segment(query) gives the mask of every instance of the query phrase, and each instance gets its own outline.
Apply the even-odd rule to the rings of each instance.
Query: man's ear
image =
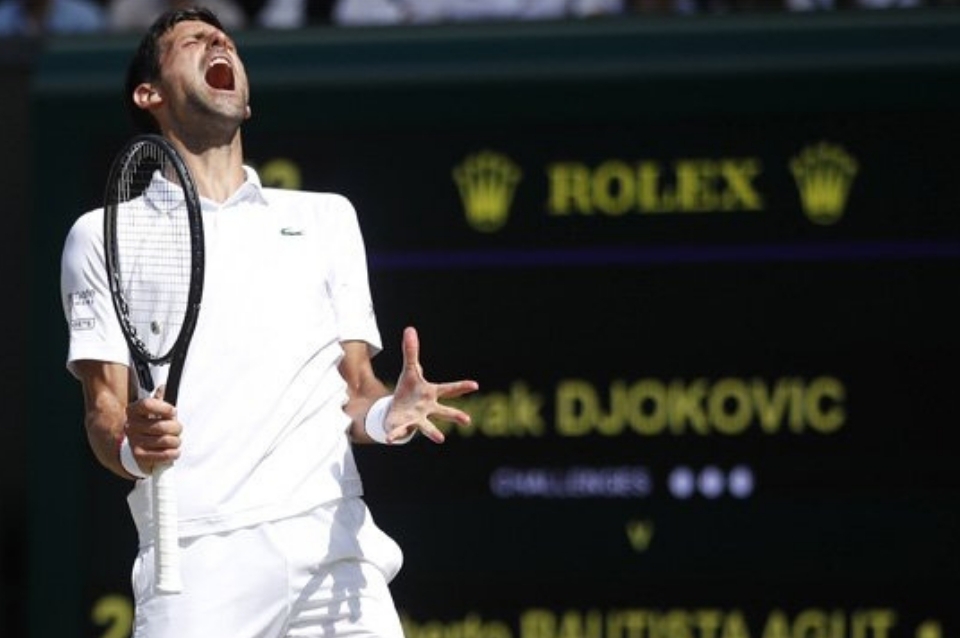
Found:
[[[163,99],[156,88],[151,83],[142,83],[134,89],[132,98],[135,104],[142,109],[148,110],[162,103]]]

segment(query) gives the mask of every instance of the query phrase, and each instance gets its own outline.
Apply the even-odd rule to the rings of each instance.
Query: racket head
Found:
[[[194,182],[184,162],[172,144],[161,136],[149,134],[131,138],[115,157],[107,181],[104,199],[104,239],[106,272],[116,313],[132,355],[140,363],[154,365],[170,364],[167,393],[173,379],[175,388],[197,318],[203,290],[204,244],[200,202]]]

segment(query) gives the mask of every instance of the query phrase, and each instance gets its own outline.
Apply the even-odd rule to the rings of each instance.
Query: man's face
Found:
[[[218,120],[231,126],[237,126],[248,117],[249,86],[245,70],[232,40],[218,28],[201,21],[184,21],[177,24],[160,38],[160,79],[157,83],[170,117],[182,126],[198,122],[210,125],[209,116],[218,116]]]

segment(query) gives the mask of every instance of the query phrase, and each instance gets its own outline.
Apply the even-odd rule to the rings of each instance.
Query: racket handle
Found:
[[[161,593],[170,594],[180,593],[182,589],[179,548],[178,519],[175,480],[175,474],[170,463],[155,466],[153,476],[153,487],[154,517],[156,528],[155,569],[157,590]]]

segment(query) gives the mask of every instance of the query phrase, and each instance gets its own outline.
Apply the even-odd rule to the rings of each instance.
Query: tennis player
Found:
[[[408,327],[402,336],[403,367],[392,395],[374,373],[370,358],[382,348],[369,288],[364,245],[354,208],[339,195],[276,190],[262,187],[255,172],[242,164],[241,126],[250,116],[248,79],[235,46],[213,13],[196,7],[165,13],[147,32],[131,62],[124,94],[141,129],[159,132],[176,146],[190,168],[202,200],[206,255],[203,303],[185,366],[176,407],[164,402],[162,392],[139,399],[105,276],[101,209],[80,216],[66,240],[62,266],[62,295],[70,332],[68,368],[82,382],[88,440],[97,459],[108,469],[135,482],[128,501],[141,543],[132,573],[136,638],[241,638],[295,636],[369,636],[399,638],[403,632],[387,585],[401,567],[402,555],[396,543],[376,526],[365,504],[350,443],[403,443],[419,432],[438,444],[445,439],[431,419],[469,424],[469,415],[440,402],[478,389],[473,380],[434,384],[422,376],[417,331]],[[149,477],[154,464],[171,461],[176,464],[183,594],[165,595],[155,590]]]

